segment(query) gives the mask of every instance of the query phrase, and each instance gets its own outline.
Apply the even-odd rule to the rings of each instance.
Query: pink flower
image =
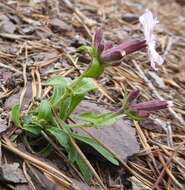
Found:
[[[164,61],[162,57],[159,55],[155,49],[156,43],[156,38],[154,34],[154,28],[155,26],[158,22],[156,18],[154,18],[152,12],[148,10],[146,10],[146,12],[141,16],[140,16],[139,20],[140,22],[143,26],[143,30],[145,37],[146,42],[148,46],[148,52],[151,64],[151,66],[154,70],[158,70],[156,68],[156,65],[162,65]]]

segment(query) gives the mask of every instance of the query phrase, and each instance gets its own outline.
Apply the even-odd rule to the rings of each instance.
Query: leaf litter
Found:
[[[134,135],[134,128],[129,124],[127,132],[131,131],[134,140],[128,139],[132,146],[125,152],[129,154],[138,153],[133,156],[129,157],[128,163],[122,165],[134,176],[129,178],[133,189],[137,188],[134,183],[143,184],[143,188],[147,186],[151,189],[182,187],[181,184],[184,185],[183,174],[184,170],[183,166],[184,154],[184,124],[180,118],[185,118],[184,99],[185,90],[183,72],[184,48],[185,44],[183,24],[182,19],[185,9],[174,1],[158,1],[150,2],[143,0],[138,3],[131,1],[124,2],[100,1],[93,3],[89,1],[77,1],[73,4],[67,0],[62,1],[50,0],[46,1],[31,3],[19,1],[1,1],[0,6],[2,7],[0,43],[2,48],[0,54],[1,68],[18,73],[18,77],[22,74],[23,64],[32,58],[36,54],[40,55],[40,52],[46,52],[46,55],[41,56],[39,61],[32,60],[33,65],[28,67],[26,73],[28,81],[33,83],[31,87],[32,91],[28,96],[28,101],[41,98],[38,91],[41,85],[43,95],[47,95],[50,90],[46,84],[46,80],[52,75],[62,75],[72,77],[76,76],[83,70],[84,64],[75,64],[75,57],[69,57],[66,53],[68,47],[73,46],[74,42],[74,36],[78,34],[83,41],[91,40],[89,36],[100,22],[106,33],[106,38],[118,43],[129,38],[129,36],[137,37],[142,36],[137,21],[146,8],[151,8],[159,16],[160,24],[156,32],[160,34],[160,46],[157,48],[162,50],[167,61],[158,72],[156,76],[152,75],[151,83],[149,83],[140,75],[134,65],[135,62],[142,68],[143,72],[147,76],[148,71],[147,60],[142,51],[130,56],[123,60],[120,66],[106,70],[104,77],[98,80],[99,85],[103,86],[100,91],[88,97],[90,100],[102,105],[109,110],[112,109],[120,109],[119,100],[127,93],[127,89],[131,90],[135,87],[139,88],[142,92],[141,100],[148,100],[159,95],[165,99],[173,100],[175,106],[171,112],[165,111],[156,114],[156,117],[166,123],[170,122],[171,130],[170,135],[159,127],[149,122],[142,123],[138,125],[135,123],[131,125],[135,127],[136,132],[136,136],[140,145],[140,151],[138,152],[138,145]],[[105,176],[101,170],[101,162],[91,159],[97,163],[95,167],[108,189],[122,189],[122,183],[118,179],[115,186],[110,185],[111,171],[111,167]],[[4,102],[10,103],[7,98],[15,94],[13,85],[4,86],[1,79],[1,85],[0,94],[1,100],[0,104],[4,108]],[[6,141],[2,141],[3,150],[6,148],[16,153],[15,149]],[[8,130],[6,135],[13,140],[17,130]],[[61,68],[52,69],[53,65],[58,61],[61,62]],[[57,52],[51,60],[47,56],[47,52]],[[120,155],[125,159],[127,157],[119,145]],[[21,92],[22,92],[23,82],[17,82]],[[24,160],[30,160],[23,154],[18,154]],[[49,167],[44,170],[36,166],[44,173],[49,171]],[[111,143],[109,148],[113,149],[113,143],[106,141],[107,145]],[[173,143],[167,144],[171,135]],[[51,27],[53,18],[55,19],[54,28]],[[120,142],[124,142],[127,138],[123,136]],[[38,74],[41,68],[43,72],[43,76]],[[111,135],[116,133],[113,128]],[[123,173],[116,176],[120,178]],[[19,101],[20,93],[16,100]],[[182,173],[177,173],[176,168]],[[108,127],[103,130],[111,130]],[[5,153],[3,159],[7,158]],[[127,174],[126,179],[131,175]],[[53,70],[48,72],[48,68]],[[73,178],[78,178],[74,174]]]

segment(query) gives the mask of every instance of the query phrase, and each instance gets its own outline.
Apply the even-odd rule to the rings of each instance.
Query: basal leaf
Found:
[[[115,158],[111,152],[110,152],[100,144],[94,139],[87,137],[82,136],[77,134],[73,134],[73,137],[76,139],[89,145],[92,147],[104,157],[108,160],[115,165],[119,165],[119,163]]]
[[[92,174],[90,170],[79,154],[73,146],[70,141],[70,138],[68,134],[61,129],[59,128],[53,127],[47,130],[57,139],[57,140],[61,146],[63,146],[68,154],[69,159],[71,162],[76,164],[79,168],[82,174],[86,180],[87,181],[89,182],[92,176]]]
[[[50,99],[50,104],[51,102],[52,106],[58,106],[59,108],[60,105],[61,100],[60,102],[61,97],[64,95],[66,89],[64,88],[66,87],[61,86],[57,85],[59,86],[54,86],[53,93]]]
[[[71,97],[71,101],[70,108],[68,114],[68,116],[71,114],[80,103],[83,99],[84,99],[85,95],[75,95]]]
[[[33,124],[24,124],[23,127],[24,130],[29,133],[35,136],[37,136],[41,134],[42,127],[41,129],[40,126]]]
[[[71,90],[73,90],[73,94],[76,95],[84,95],[91,91],[95,90],[96,88],[95,84],[94,84],[92,79],[90,78],[83,78],[80,82],[79,81],[77,85],[75,85],[75,87]]]
[[[17,127],[21,127],[21,123],[20,116],[21,112],[20,107],[19,105],[16,105],[12,108],[11,113],[11,119]]]
[[[67,152],[69,151],[69,138],[68,134],[63,131],[65,130],[55,127],[53,127],[47,130],[57,139],[57,140],[62,147],[64,147]]]
[[[71,107],[72,97],[70,96],[66,98],[61,102],[60,113],[60,118],[65,121],[67,118],[69,114]]]
[[[85,162],[81,157],[80,155],[73,146],[72,144],[71,146],[68,153],[69,160],[73,163],[75,163],[79,168],[82,174],[87,182],[91,182],[90,181],[93,175],[91,171]]]
[[[54,76],[56,77],[52,77],[52,78],[48,80],[48,85],[55,86],[60,86],[64,87],[68,86],[71,82],[71,79],[66,77],[60,76]]]
[[[52,111],[50,106],[50,102],[49,104],[48,100],[42,100],[38,108],[38,117],[41,119],[45,119],[47,121],[51,119],[52,117]]]

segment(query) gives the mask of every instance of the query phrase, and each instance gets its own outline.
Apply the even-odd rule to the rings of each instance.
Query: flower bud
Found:
[[[93,45],[98,51],[100,54],[103,50],[104,48],[103,42],[102,44],[103,36],[103,31],[101,29],[97,29],[94,35],[93,41]]]
[[[123,57],[125,54],[125,52],[122,52],[118,50],[113,47],[113,48],[107,50],[102,53],[101,58],[102,63],[107,63],[111,62],[120,61]]]
[[[129,108],[130,110],[138,112],[139,111],[157,111],[163,109],[165,109],[169,107],[169,103],[168,101],[160,100],[154,100],[150,101],[141,103],[135,103],[130,105]]]
[[[145,47],[146,47],[146,42],[145,40],[141,40],[135,39],[136,40],[132,40],[121,44],[115,47],[121,51],[125,51],[127,53],[125,54],[130,54],[136,51],[140,50]]]
[[[140,93],[141,92],[137,89],[132,91],[131,91],[128,96],[128,102],[129,104],[133,102],[133,101],[139,97]]]

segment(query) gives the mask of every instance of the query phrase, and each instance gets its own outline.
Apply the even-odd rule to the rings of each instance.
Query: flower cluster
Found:
[[[146,41],[144,40],[139,40],[137,39],[122,43],[118,45],[114,45],[113,43],[109,41],[105,42],[103,36],[103,32],[101,29],[97,29],[94,35],[93,41],[93,45],[97,50],[98,51],[101,63],[103,64],[112,63],[110,64],[116,63],[120,63],[123,57],[136,51],[140,50],[145,47],[146,47]]]
[[[94,35],[93,41],[93,45],[97,50],[100,56],[100,59],[101,63],[120,63],[122,59],[125,55],[130,54],[143,48],[147,46],[148,48],[148,53],[151,64],[151,67],[155,70],[157,70],[156,65],[160,65],[164,62],[163,58],[159,55],[155,49],[156,45],[156,38],[154,32],[154,28],[155,26],[158,22],[156,18],[154,18],[152,12],[148,10],[146,10],[146,12],[141,16],[140,16],[139,20],[143,27],[144,37],[145,35],[145,40],[134,39],[127,42],[122,43],[118,45],[114,45],[111,41],[105,42],[103,37],[103,33],[101,29],[97,29]]]
[[[88,53],[91,55],[92,59],[91,63],[87,70],[84,72],[83,76],[88,77],[96,78],[100,76],[103,72],[105,67],[107,66],[121,63],[122,59],[127,55],[140,50],[146,47],[148,47],[148,52],[151,64],[151,67],[155,70],[157,70],[156,65],[160,65],[164,62],[163,61],[162,57],[159,55],[155,49],[156,43],[156,39],[154,33],[154,28],[157,22],[157,21],[153,16],[151,12],[147,10],[139,19],[140,22],[143,26],[143,28],[145,39],[134,39],[117,45],[109,41],[105,41],[103,36],[103,32],[101,29],[97,29],[94,35],[93,39],[92,46],[83,46],[79,48],[79,51]]]

